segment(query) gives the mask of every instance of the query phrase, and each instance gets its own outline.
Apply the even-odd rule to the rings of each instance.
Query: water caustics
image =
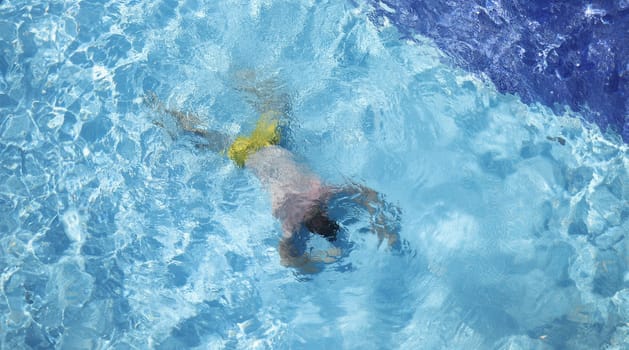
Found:
[[[499,91],[517,94],[526,102],[542,102],[560,112],[568,108],[582,112],[582,117],[600,126],[602,130],[621,137],[625,142],[629,141],[629,41],[629,2],[625,1],[502,1],[498,0],[458,1],[443,1],[384,0],[371,2],[374,7],[374,16],[379,23],[392,22],[406,35],[421,34],[429,37],[451,57],[452,61],[472,71],[482,73],[494,82]]]
[[[245,349],[334,348],[357,349],[624,349],[629,341],[628,208],[629,191],[627,146],[587,122],[579,112],[559,111],[500,92],[491,82],[453,65],[436,40],[413,34],[378,20],[377,9],[397,10],[386,4],[326,1],[106,1],[0,2],[0,348],[132,349],[225,348]],[[401,209],[399,227],[405,248],[391,251],[369,232],[367,213],[343,207],[343,257],[310,276],[280,265],[277,247],[282,228],[271,212],[271,201],[256,178],[223,155],[195,147],[195,138],[177,135],[158,125],[169,120],[142,101],[152,91],[169,107],[197,114],[206,128],[234,136],[251,131],[259,115],[238,86],[238,79],[252,75],[273,80],[291,103],[292,117],[288,143],[297,158],[329,183],[357,182],[374,188]],[[307,244],[325,245],[313,236]]]

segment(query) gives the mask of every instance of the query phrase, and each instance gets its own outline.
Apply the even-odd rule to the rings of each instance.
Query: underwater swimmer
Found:
[[[322,236],[332,243],[336,240],[340,226],[328,216],[327,205],[331,198],[338,195],[346,196],[356,203],[364,206],[372,217],[372,229],[377,234],[380,241],[386,239],[390,247],[398,241],[397,234],[388,232],[385,223],[385,214],[378,210],[383,204],[383,199],[373,190],[361,185],[352,184],[348,186],[339,187],[326,185],[318,176],[305,166],[297,162],[290,151],[280,146],[280,118],[284,114],[273,110],[262,113],[252,133],[247,136],[238,136],[234,141],[228,136],[220,133],[198,128],[199,120],[195,115],[165,108],[158,100],[154,94],[149,94],[145,100],[156,110],[169,114],[174,117],[180,129],[204,138],[206,142],[203,146],[217,152],[223,152],[239,166],[250,170],[260,181],[270,195],[273,215],[281,222],[283,234],[279,244],[279,253],[282,265],[298,268],[305,272],[316,272],[316,263],[330,263],[336,261],[341,255],[341,248],[303,252],[297,247],[295,240],[296,233],[305,228],[310,232]]]

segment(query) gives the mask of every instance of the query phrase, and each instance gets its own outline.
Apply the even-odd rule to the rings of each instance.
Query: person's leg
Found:
[[[291,97],[286,91],[285,87],[276,76],[260,78],[254,70],[241,70],[236,72],[232,78],[235,89],[241,92],[244,100],[256,110],[261,115],[273,115],[277,118],[278,124],[278,130],[281,136],[279,145],[284,148],[289,149],[292,142],[291,132],[292,122],[292,112]]]
[[[201,118],[194,113],[184,112],[166,107],[153,92],[148,92],[144,98],[144,102],[151,108],[159,113],[163,113],[172,116],[178,128],[184,131],[203,138],[206,142],[197,144],[197,147],[206,148],[211,151],[216,152],[225,151],[231,143],[232,139],[230,136],[214,130],[208,130],[198,127],[201,122]],[[162,122],[155,122],[155,124],[163,128],[168,129]]]
[[[270,111],[276,112],[285,116],[289,115],[291,111],[290,101],[290,97],[285,91],[279,79],[273,76],[269,78],[259,78],[254,70],[240,70],[234,74],[233,78],[234,88],[243,93],[243,97],[260,115]]]

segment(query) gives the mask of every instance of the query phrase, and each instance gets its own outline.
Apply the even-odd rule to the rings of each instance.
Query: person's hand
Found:
[[[313,262],[322,262],[326,264],[334,263],[338,260],[342,253],[341,249],[337,247],[333,247],[325,250],[316,250],[312,251],[309,255],[309,260]]]

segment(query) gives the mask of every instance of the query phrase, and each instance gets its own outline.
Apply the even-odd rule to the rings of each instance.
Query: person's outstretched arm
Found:
[[[320,271],[322,267],[320,263],[328,264],[337,261],[341,254],[341,249],[334,247],[324,250],[316,250],[312,249],[304,252],[297,246],[296,247],[294,233],[300,228],[283,220],[282,224],[283,236],[279,243],[278,249],[281,265],[288,267],[292,267],[297,269],[304,273],[315,273]]]
[[[321,265],[317,266],[318,263],[330,264],[337,261],[341,254],[341,249],[336,247],[325,250],[316,250],[301,253],[294,243],[292,237],[284,237],[280,240],[279,247],[280,262],[283,266],[296,268],[297,269],[304,273],[315,273],[321,271]]]
[[[373,231],[378,237],[380,241],[386,239],[389,247],[393,246],[399,241],[399,237],[398,233],[389,229],[392,223],[387,221],[400,219],[398,218],[387,218],[387,212],[386,208],[389,207],[395,211],[395,214],[399,215],[399,208],[393,206],[385,201],[382,195],[370,188],[360,184],[352,183],[349,185],[332,189],[334,193],[348,196],[350,200],[364,207],[370,215],[371,226]]]

